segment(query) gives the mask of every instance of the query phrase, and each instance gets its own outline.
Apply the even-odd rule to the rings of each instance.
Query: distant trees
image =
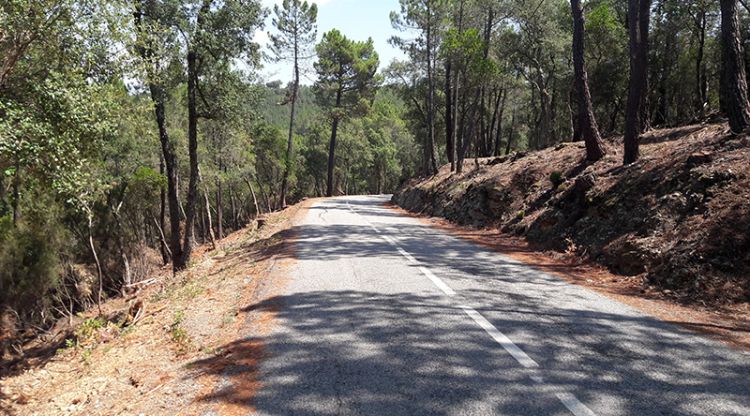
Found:
[[[189,7],[180,7],[180,3],[135,0],[134,9],[136,36],[136,49],[145,69],[144,78],[149,87],[154,106],[168,182],[168,196],[171,230],[171,252],[174,271],[185,269],[191,257],[198,206],[200,174],[198,147],[198,120],[219,117],[226,109],[220,107],[221,101],[211,99],[213,89],[222,89],[231,78],[233,60],[245,58],[251,65],[258,60],[257,45],[250,40],[263,18],[262,10],[258,1],[227,1],[217,4],[210,0],[197,0]],[[165,81],[167,65],[173,65],[175,59],[179,59],[183,49],[186,68],[187,122],[189,177],[184,213],[177,194],[178,185],[177,160],[176,153],[166,128]],[[183,230],[180,225],[181,215],[185,220],[183,237]]]
[[[317,13],[317,4],[309,5],[307,1],[293,0],[284,0],[281,9],[278,5],[274,6],[274,16],[273,25],[279,33],[270,35],[270,49],[276,61],[288,61],[292,63],[293,69],[293,76],[290,87],[290,91],[284,102],[290,104],[290,112],[287,147],[284,170],[280,193],[280,207],[286,206],[286,201],[290,171],[292,167],[293,157],[293,139],[296,107],[300,81],[300,62],[310,58],[310,50],[315,41],[317,33],[316,25]]]
[[[400,0],[400,13],[392,12],[390,17],[393,26],[398,30],[407,31],[416,30],[420,34],[417,39],[395,37],[390,40],[392,44],[404,50],[417,65],[424,69],[426,77],[426,100],[423,113],[426,132],[423,147],[424,173],[433,174],[437,172],[438,166],[437,146],[435,137],[436,133],[436,114],[437,110],[436,93],[436,71],[437,53],[440,44],[439,39],[448,2],[444,0]]]
[[[327,36],[317,68],[321,76],[316,85],[320,106],[313,99],[313,89],[298,81],[315,35],[316,5],[288,0],[277,8],[275,33],[271,35],[271,51],[292,64],[294,82],[286,89],[278,82],[267,82],[259,77],[260,50],[253,38],[268,13],[257,0],[118,0],[16,0],[0,4],[0,306],[16,311],[21,321],[42,328],[62,316],[71,316],[115,294],[127,292],[158,268],[171,262],[175,273],[190,266],[193,246],[201,242],[217,246],[223,236],[262,215],[309,195],[324,195],[328,176],[331,190],[359,193],[389,192],[418,169],[414,138],[405,120],[408,109],[391,87],[376,92],[378,58],[371,41],[355,43],[338,33]],[[328,140],[333,120],[342,126],[339,137]],[[277,103],[294,101],[293,115]]]
[[[326,196],[332,196],[334,192],[334,173],[336,141],[339,123],[347,118],[367,111],[375,94],[378,81],[376,74],[379,63],[378,55],[374,50],[372,38],[364,42],[352,41],[335,29],[324,34],[322,40],[316,47],[318,61],[314,64],[318,77],[314,87],[315,94],[318,102],[325,110],[331,122],[331,133],[329,145],[327,175]]]
[[[625,133],[623,163],[632,163],[639,158],[639,136],[652,125],[667,126],[693,122],[719,110],[730,116],[724,105],[730,98],[719,85],[743,85],[732,81],[720,84],[718,76],[732,59],[715,59],[730,42],[722,42],[719,2],[700,0],[553,0],[537,1],[403,0],[391,17],[394,27],[402,32],[391,42],[405,51],[407,60],[391,65],[386,72],[411,110],[413,133],[421,139],[423,173],[433,172],[432,163],[450,163],[452,171],[462,172],[464,158],[493,156],[504,150],[541,149],[561,141],[587,139],[586,159],[597,159],[603,147],[594,145],[603,134]],[[735,52],[725,51],[724,55],[738,57],[736,69],[743,64],[748,72],[747,35],[741,22],[750,22],[749,10],[739,8]],[[430,148],[437,149],[433,158]],[[588,98],[584,87],[588,83]]]

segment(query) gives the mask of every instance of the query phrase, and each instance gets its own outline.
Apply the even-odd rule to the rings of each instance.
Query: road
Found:
[[[260,388],[252,405],[258,415],[750,415],[750,355],[650,317],[602,295],[564,281],[384,207],[387,196],[328,198],[315,204],[297,230],[296,261],[284,294],[270,302],[281,305],[276,329],[265,340],[268,356],[260,366]]]

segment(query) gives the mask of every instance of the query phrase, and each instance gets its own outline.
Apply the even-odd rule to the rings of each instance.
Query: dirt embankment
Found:
[[[641,149],[642,157],[636,164],[622,167],[621,137],[607,140],[608,156],[593,164],[585,162],[583,143],[566,143],[545,150],[488,159],[468,160],[463,175],[452,175],[445,165],[436,176],[406,184],[394,197],[394,202],[411,211],[446,218],[458,224],[498,229],[507,235],[524,237],[532,248],[564,253],[603,265],[614,273],[638,279],[645,288],[655,288],[681,301],[715,304],[750,302],[750,138],[730,136],[725,124],[703,124],[653,131],[643,136]]]
[[[129,298],[112,299],[103,305],[101,317],[94,310],[73,319],[67,339],[50,335],[47,341],[39,339],[48,352],[13,364],[0,366],[0,415],[104,415],[247,414],[251,409],[253,395],[259,386],[255,372],[257,363],[264,355],[263,337],[272,327],[274,311],[254,309],[255,304],[277,295],[285,283],[286,269],[293,260],[292,244],[295,223],[312,201],[307,201],[269,216],[260,231],[249,227],[223,239],[216,251],[200,246],[189,269],[173,277],[168,268],[147,281],[145,287]]]

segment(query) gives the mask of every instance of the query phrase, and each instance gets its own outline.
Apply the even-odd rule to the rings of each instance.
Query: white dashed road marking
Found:
[[[505,335],[501,332],[477,311],[471,307],[465,306],[460,306],[469,317],[470,317],[483,329],[499,344],[525,368],[536,368],[540,366]]]
[[[529,356],[509,338],[499,330],[480,313],[473,308],[460,304],[461,309],[523,367],[529,369],[539,368],[539,364]],[[576,398],[573,394],[565,392],[557,392],[555,396],[574,416],[595,416],[597,415]],[[457,293],[441,279],[426,267],[418,266],[420,272],[424,275],[439,289],[447,296],[454,297]],[[384,240],[395,247],[399,253],[411,263],[420,264],[413,256],[405,250],[390,236],[382,235]],[[532,374],[531,379],[538,384],[544,384],[543,377]],[[381,233],[375,226],[362,216],[365,221],[376,233]],[[346,201],[347,207],[356,215],[361,215]]]

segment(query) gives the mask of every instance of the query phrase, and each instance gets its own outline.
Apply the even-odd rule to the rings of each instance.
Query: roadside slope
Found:
[[[244,401],[253,395],[258,386],[254,372],[255,365],[264,353],[264,345],[256,339],[270,330],[273,312],[248,310],[246,307],[276,294],[285,282],[286,269],[291,261],[291,228],[312,201],[306,201],[280,212],[270,214],[262,229],[246,228],[223,239],[217,249],[210,251],[205,247],[196,250],[196,259],[189,269],[174,276],[166,269],[150,280],[151,284],[130,297],[112,299],[103,305],[101,318],[94,310],[77,317],[73,333],[55,354],[53,338],[50,354],[3,368],[0,374],[0,414],[15,415],[47,414],[66,415],[139,415],[210,414],[242,414],[245,410],[227,396]],[[132,313],[136,304],[140,311]]]
[[[615,273],[640,279],[644,287],[656,287],[679,300],[715,303],[741,303],[750,301],[750,169],[749,139],[730,137],[724,124],[705,124],[653,131],[643,136],[641,161],[628,167],[621,167],[620,137],[608,141],[606,158],[594,164],[584,162],[582,143],[566,143],[545,150],[488,159],[467,160],[465,174],[453,176],[445,165],[436,176],[408,183],[393,196],[394,202],[411,211],[434,216],[441,216],[459,224],[501,229],[504,233],[524,237],[533,248],[567,253],[605,266]]]

